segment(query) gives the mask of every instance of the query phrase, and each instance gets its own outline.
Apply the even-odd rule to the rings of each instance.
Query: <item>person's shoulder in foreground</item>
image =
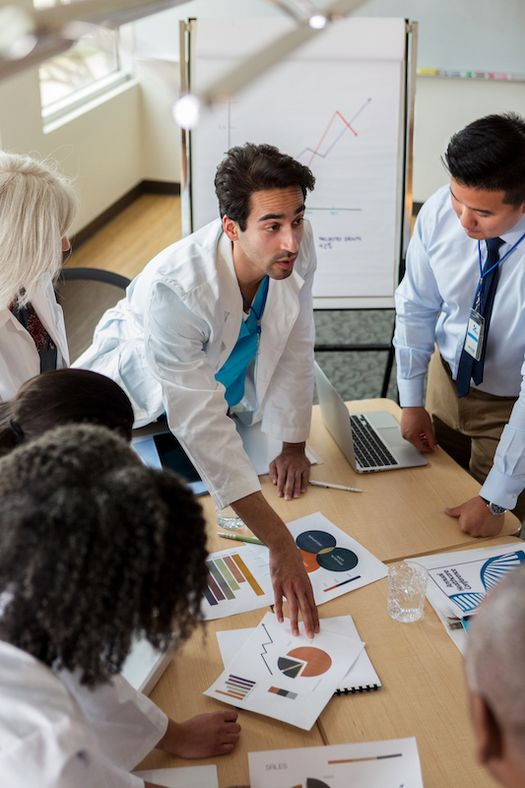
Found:
[[[525,566],[512,571],[487,597],[474,619],[469,632],[466,659],[466,668],[470,694],[471,715],[476,741],[477,758],[501,784],[511,788],[522,788],[525,784],[525,686],[521,669],[525,663]]]
[[[41,437],[18,446],[0,461],[0,785],[17,787],[66,788],[83,785],[140,786],[144,783],[129,772],[155,746],[186,758],[226,754],[234,748],[239,732],[235,712],[206,713],[178,725],[118,675],[135,636],[139,634],[161,651],[188,638],[200,618],[200,601],[206,581],[204,520],[199,504],[173,474],[145,468],[124,441],[101,426],[71,425],[48,431]],[[173,566],[184,566],[185,572],[173,573]]]

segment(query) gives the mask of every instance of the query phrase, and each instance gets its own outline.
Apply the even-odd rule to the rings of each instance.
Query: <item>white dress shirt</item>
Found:
[[[129,773],[160,740],[166,731],[168,719],[148,698],[137,692],[119,675],[110,682],[92,690],[79,684],[74,675],[64,672],[56,675],[51,669],[25,652],[0,640],[0,785],[6,788],[105,788],[143,788],[144,781]]]
[[[398,373],[398,386],[401,407],[422,406],[424,401],[424,383],[428,364],[436,342],[443,358],[449,365],[455,380],[464,342],[469,314],[472,307],[479,277],[478,242],[467,236],[451,206],[449,186],[438,190],[425,204],[419,214],[407,254],[406,274],[396,292],[396,326],[394,340]],[[482,497],[512,509],[525,486],[525,308],[525,239],[501,265],[487,342],[483,380],[478,386],[471,382],[471,386],[498,396],[519,397],[502,434],[494,460],[494,464],[481,490]],[[505,242],[500,251],[501,258],[525,232],[525,215],[513,228],[500,236]],[[482,261],[486,259],[486,245],[481,241]]]

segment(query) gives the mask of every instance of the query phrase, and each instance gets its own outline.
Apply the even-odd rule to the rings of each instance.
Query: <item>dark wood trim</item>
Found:
[[[142,188],[143,193],[165,195],[179,196],[181,191],[180,183],[175,182],[152,180],[143,180],[140,185]]]
[[[92,221],[80,230],[70,239],[73,247],[78,248],[104,226],[112,220],[139,197],[144,194],[180,195],[180,184],[175,182],[168,182],[152,180],[143,180],[133,187]]]

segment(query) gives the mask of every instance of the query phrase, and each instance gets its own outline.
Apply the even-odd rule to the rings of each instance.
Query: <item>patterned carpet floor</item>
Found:
[[[316,352],[316,360],[345,400],[366,399],[380,396],[388,352],[361,350],[355,351]],[[384,310],[329,310],[315,312],[316,334],[316,344],[390,344],[394,321],[394,310]],[[397,401],[397,387],[395,383],[395,365],[394,363],[387,396]]]

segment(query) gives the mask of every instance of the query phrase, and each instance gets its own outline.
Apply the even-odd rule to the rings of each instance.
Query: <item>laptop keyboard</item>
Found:
[[[352,428],[355,456],[357,461],[362,468],[368,468],[378,466],[383,466],[398,465],[398,463],[363,415],[351,415],[350,418]]]

